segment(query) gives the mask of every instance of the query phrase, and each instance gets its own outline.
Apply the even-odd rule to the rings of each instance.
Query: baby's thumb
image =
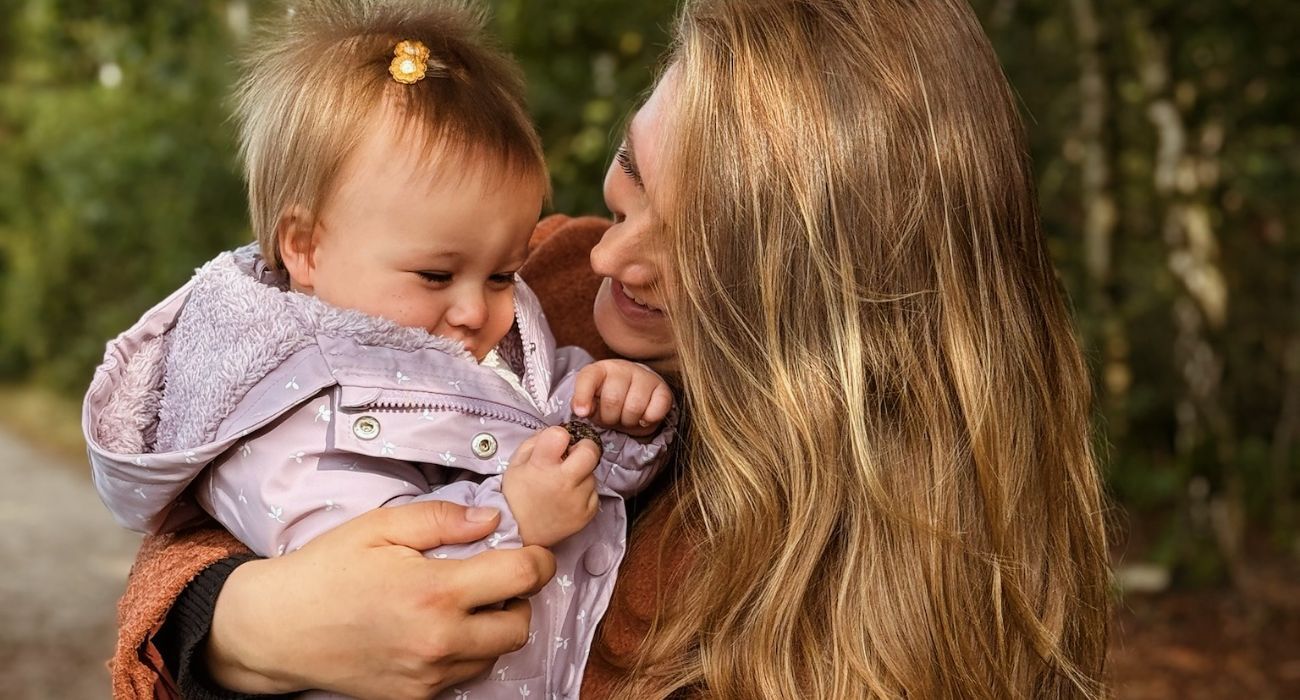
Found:
[[[536,441],[533,450],[533,454],[545,462],[555,463],[562,461],[569,448],[570,438],[568,431],[559,426],[551,426],[530,438]]]

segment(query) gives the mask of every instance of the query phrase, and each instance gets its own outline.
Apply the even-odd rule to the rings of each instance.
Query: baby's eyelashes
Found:
[[[454,274],[449,272],[431,271],[416,271],[417,275],[427,282],[443,285],[450,284],[453,280]],[[516,273],[512,272],[498,273],[489,276],[487,282],[494,288],[503,289],[514,285],[518,279]]]
[[[417,271],[417,274],[426,281],[430,282],[443,284],[451,282],[452,277],[451,273],[432,271]]]
[[[504,287],[513,286],[517,280],[517,275],[513,272],[508,273],[501,273],[490,276],[490,283],[499,287]]]

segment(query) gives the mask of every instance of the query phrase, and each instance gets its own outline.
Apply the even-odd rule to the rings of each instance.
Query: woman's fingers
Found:
[[[452,662],[438,667],[439,672],[430,692],[422,695],[426,698],[433,697],[444,689],[454,688],[457,684],[484,677],[489,673],[496,660],[496,656],[490,657],[485,656],[481,658]]]
[[[340,536],[354,536],[371,546],[385,544],[404,546],[416,550],[428,550],[447,544],[469,543],[486,537],[495,530],[501,514],[493,508],[470,508],[444,501],[427,501],[374,510],[363,514],[339,527]]]
[[[549,550],[538,546],[528,546],[514,550],[491,550],[459,562],[444,560],[430,560],[431,565],[459,564],[451,566],[437,566],[430,569],[437,578],[435,584],[439,590],[454,592],[458,607],[466,611],[536,594],[555,574],[555,559]]]
[[[474,613],[464,620],[458,653],[460,659],[465,661],[486,660],[494,661],[497,657],[520,649],[527,643],[531,618],[531,605],[526,599],[511,600],[503,609],[489,609]]]

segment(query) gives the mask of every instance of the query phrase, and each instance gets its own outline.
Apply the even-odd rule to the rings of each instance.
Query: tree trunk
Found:
[[[1100,350],[1103,400],[1111,442],[1122,442],[1127,429],[1124,409],[1132,377],[1128,359],[1128,341],[1123,322],[1112,294],[1115,233],[1118,219],[1113,177],[1112,93],[1110,75],[1104,60],[1103,43],[1106,39],[1094,0],[1070,0],[1078,42],[1080,117],[1077,136],[1081,145],[1081,196],[1084,215],[1083,227],[1085,268],[1088,280],[1088,301],[1092,317],[1097,324],[1090,341]]]
[[[1167,37],[1157,35],[1149,26],[1141,26],[1137,36],[1143,86],[1148,96],[1148,116],[1156,131],[1158,144],[1154,170],[1154,189],[1164,213],[1163,234],[1167,251],[1167,268],[1180,285],[1173,304],[1176,337],[1173,357],[1183,379],[1183,396],[1177,406],[1176,451],[1189,461],[1198,447],[1208,444],[1214,447],[1221,490],[1210,497],[1211,530],[1235,585],[1241,590],[1249,586],[1241,549],[1244,542],[1244,487],[1239,470],[1233,468],[1234,440],[1231,422],[1222,404],[1223,361],[1210,336],[1225,323],[1228,311],[1228,290],[1219,262],[1219,247],[1209,204],[1219,183],[1219,155],[1223,140],[1223,127],[1212,119],[1205,124],[1194,143],[1178,103],[1194,101],[1194,87],[1189,83],[1175,87],[1171,75],[1171,60]]]

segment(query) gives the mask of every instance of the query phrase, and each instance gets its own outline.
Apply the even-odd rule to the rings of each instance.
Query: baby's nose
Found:
[[[466,294],[459,297],[446,314],[448,323],[454,326],[470,330],[477,330],[483,327],[487,319],[487,304],[482,294]]]

